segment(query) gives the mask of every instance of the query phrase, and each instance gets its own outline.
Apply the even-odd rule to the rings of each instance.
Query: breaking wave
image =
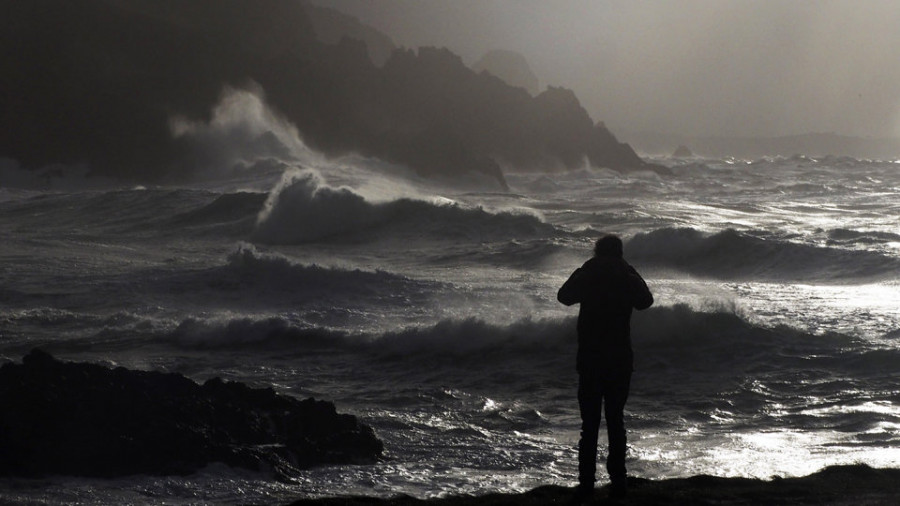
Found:
[[[446,319],[430,325],[416,326],[380,333],[353,333],[291,322],[283,317],[260,318],[239,318],[226,321],[187,319],[167,337],[182,346],[218,348],[281,346],[297,349],[323,347],[364,353],[368,357],[392,358],[429,357],[423,364],[446,362],[458,366],[462,357],[468,363],[505,361],[515,359],[542,361],[573,357],[577,341],[574,317],[551,319],[525,319],[506,325],[499,325],[472,318],[459,320]],[[736,365],[777,367],[787,361],[803,361],[814,355],[823,360],[840,354],[852,343],[852,338],[839,334],[813,335],[785,327],[768,328],[756,325],[727,310],[709,312],[695,310],[685,304],[669,307],[657,307],[634,314],[632,326],[632,337],[640,368],[657,370],[678,369],[685,371],[730,372]],[[864,358],[856,365],[861,368],[868,367]],[[893,357],[900,351],[892,350]]]
[[[224,224],[236,222],[248,222],[251,227],[248,231],[252,230],[253,221],[262,208],[266,198],[266,194],[246,192],[221,194],[211,202],[200,207],[180,214],[172,218],[171,223],[178,226],[206,226]]]
[[[403,198],[382,203],[372,202],[348,188],[334,188],[326,185],[311,171],[288,173],[269,197],[252,237],[254,241],[270,244],[294,244],[332,240],[362,242],[383,238],[423,237],[451,241],[455,239],[490,240],[541,236],[553,233],[555,228],[533,215],[506,211],[491,212],[479,207],[469,207],[449,202],[432,202]]]
[[[282,255],[259,252],[253,245],[242,243],[228,256],[227,265],[216,273],[217,277],[231,280],[239,283],[243,288],[251,284],[258,284],[267,289],[283,288],[287,290],[295,291],[301,288],[315,287],[315,291],[333,293],[350,291],[363,295],[390,292],[399,285],[419,285],[424,283],[399,275],[380,270],[368,271],[357,269],[346,269],[300,264]]]
[[[189,318],[181,322],[175,330],[168,334],[168,338],[182,345],[192,347],[215,348],[225,348],[247,346],[277,345],[282,344],[296,346],[301,345],[305,348],[314,348],[320,346],[331,346],[348,338],[348,333],[319,328],[299,328],[293,325],[286,319],[278,317],[260,319],[240,318],[222,322]]]
[[[876,252],[822,247],[763,238],[730,229],[710,235],[691,228],[666,228],[647,233],[636,234],[627,244],[627,255],[637,263],[675,268],[699,275],[728,278],[785,279],[848,279],[873,277],[895,272],[900,266],[899,260]]]
[[[181,345],[220,348],[251,346],[327,347],[363,351],[384,357],[419,355],[433,355],[444,358],[481,355],[490,349],[523,352],[558,348],[562,343],[575,344],[575,319],[551,320],[523,320],[506,326],[492,324],[473,318],[461,320],[446,319],[430,326],[414,327],[383,333],[355,333],[312,326],[298,325],[281,316],[260,319],[240,318],[222,321],[191,319],[184,320],[168,337]]]

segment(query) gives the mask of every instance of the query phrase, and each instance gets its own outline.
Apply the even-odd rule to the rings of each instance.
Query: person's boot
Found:
[[[593,504],[594,492],[593,484],[580,484],[575,488],[575,492],[572,498],[572,505],[583,506]]]
[[[609,499],[624,499],[627,495],[627,491],[628,487],[627,483],[627,479],[623,476],[624,477],[617,477],[613,478],[609,487]]]

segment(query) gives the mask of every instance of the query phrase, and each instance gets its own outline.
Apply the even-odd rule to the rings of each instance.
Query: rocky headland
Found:
[[[422,175],[451,179],[476,174],[505,186],[503,170],[553,170],[590,164],[618,170],[651,170],[664,173],[667,169],[643,161],[627,144],[619,142],[603,123],[593,121],[570,90],[552,87],[535,96],[488,73],[476,73],[449,50],[436,48],[394,49],[388,37],[320,7],[313,8],[300,0],[83,0],[36,0],[3,3],[4,40],[0,47],[0,93],[11,98],[0,111],[0,156],[15,159],[23,168],[35,169],[54,164],[86,164],[94,174],[144,182],[188,178],[198,155],[189,137],[173,135],[172,118],[207,122],[225,87],[259,90],[269,107],[295,125],[305,144],[330,156],[358,153],[407,166]]]

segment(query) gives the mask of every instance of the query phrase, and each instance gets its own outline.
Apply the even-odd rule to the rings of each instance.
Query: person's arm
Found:
[[[559,290],[557,296],[558,301],[568,306],[581,302],[583,298],[583,276],[584,272],[582,268],[577,268]]]
[[[629,265],[628,281],[629,289],[631,293],[632,304],[635,309],[640,310],[646,309],[653,305],[654,300],[651,292],[643,279],[634,268]]]

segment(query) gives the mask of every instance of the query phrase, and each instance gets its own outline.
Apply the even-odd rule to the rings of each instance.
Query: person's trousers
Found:
[[[588,371],[579,373],[578,398],[582,421],[581,437],[578,450],[579,464],[579,482],[582,487],[593,487],[595,480],[598,445],[598,434],[601,421],[601,412],[605,410],[608,441],[607,470],[613,483],[623,483],[626,477],[625,459],[626,453],[626,433],[624,423],[624,409],[629,392],[631,372],[614,375],[605,375],[598,372]]]

